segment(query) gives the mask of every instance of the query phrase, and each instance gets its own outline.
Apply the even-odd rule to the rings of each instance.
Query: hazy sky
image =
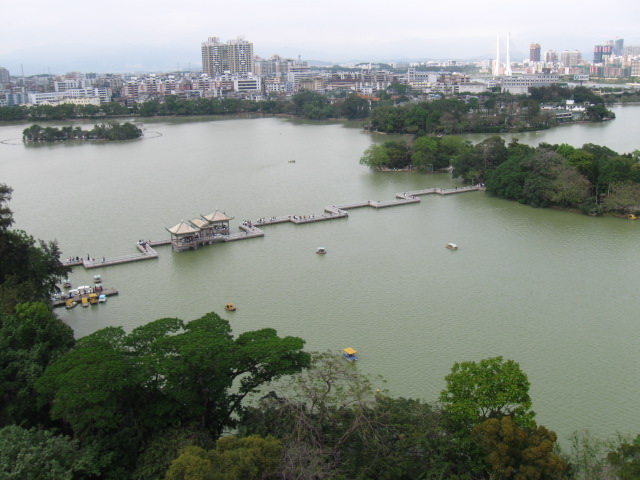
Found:
[[[239,0],[231,1],[209,0],[172,1],[160,0],[112,0],[105,3],[74,0],[32,0],[28,2],[4,2],[2,10],[3,24],[0,30],[0,66],[10,69],[11,75],[44,73],[63,73],[75,70],[101,72],[160,71],[200,66],[200,43],[213,35],[224,41],[241,36],[254,43],[254,53],[267,58],[274,55],[332,62],[365,61],[385,61],[409,59],[475,59],[495,57],[496,35],[511,32],[513,59],[527,58],[531,42],[541,43],[542,50],[580,50],[591,61],[593,45],[623,37],[626,44],[640,45],[640,1],[624,0],[612,3],[590,0],[540,0],[524,2],[501,0],[416,1],[404,0]]]

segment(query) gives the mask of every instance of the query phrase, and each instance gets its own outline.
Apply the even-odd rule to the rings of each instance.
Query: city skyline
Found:
[[[462,0],[453,11],[449,5],[422,5],[406,0],[395,1],[392,8],[378,0],[343,2],[328,0],[314,4],[290,0],[275,0],[268,2],[245,0],[240,8],[196,0],[188,5],[170,4],[159,6],[157,2],[114,0],[106,10],[87,11],[86,4],[71,0],[58,4],[34,0],[27,16],[15,2],[5,7],[6,18],[12,19],[4,25],[0,47],[0,65],[9,69],[12,75],[45,73],[60,74],[70,71],[123,72],[199,69],[201,65],[200,44],[209,37],[220,37],[222,41],[243,37],[254,45],[254,54],[267,58],[275,54],[285,57],[333,63],[401,61],[428,59],[482,60],[494,58],[496,32],[505,37],[511,34],[511,59],[516,62],[528,57],[530,43],[539,43],[543,51],[579,50],[590,61],[594,45],[623,37],[626,45],[640,43],[634,23],[640,15],[640,6],[627,0],[615,11],[600,8],[593,2],[554,2],[543,0],[531,7],[501,0],[483,4]]]

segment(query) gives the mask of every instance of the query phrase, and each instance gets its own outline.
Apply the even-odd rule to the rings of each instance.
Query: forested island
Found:
[[[126,332],[120,327],[108,327],[76,340],[71,328],[53,314],[47,297],[70,269],[60,263],[57,243],[37,241],[22,231],[12,229],[11,188],[0,183],[0,338],[0,476],[9,480],[106,479],[110,480],[325,479],[397,480],[427,478],[482,480],[487,479],[636,479],[640,470],[640,437],[597,440],[585,432],[571,435],[571,449],[560,450],[555,432],[536,422],[528,377],[517,362],[499,356],[453,364],[438,398],[431,401],[398,397],[383,389],[382,379],[366,375],[335,352],[305,352],[303,338],[280,336],[271,327],[234,335],[229,322],[212,312],[192,321],[164,317]]]
[[[147,117],[158,116],[226,115],[237,114],[289,115],[314,120],[337,119],[363,120],[366,129],[387,133],[430,134],[492,133],[546,129],[562,123],[577,121],[600,121],[614,119],[614,114],[606,108],[604,98],[585,87],[572,88],[557,86],[531,88],[530,96],[496,92],[485,92],[478,94],[434,95],[429,98],[412,94],[407,85],[393,84],[386,89],[376,92],[375,96],[366,96],[344,91],[330,92],[326,94],[313,91],[302,91],[290,96],[275,96],[259,101],[234,98],[200,98],[184,99],[172,95],[127,106],[114,102],[98,105],[75,105],[71,104],[0,107],[0,121],[30,120],[34,121],[131,116]]]
[[[142,130],[138,127],[128,122],[121,124],[114,122],[104,124],[96,125],[90,130],[83,130],[79,127],[74,127],[69,126],[58,128],[49,126],[45,127],[35,124],[23,130],[23,141],[28,142],[50,142],[76,140],[105,140],[110,141],[140,138],[143,134]]]
[[[368,146],[360,160],[361,164],[380,169],[432,171],[453,167],[453,175],[471,184],[484,183],[487,191],[501,197],[536,207],[559,207],[579,210],[591,214],[602,214],[635,215],[640,214],[640,151],[621,154],[603,146],[587,144],[577,149],[567,144],[553,145],[542,143],[536,147],[520,144],[516,139],[507,145],[504,140],[496,135],[474,145],[460,137],[453,136],[437,137],[421,136],[410,142],[389,141]]]
[[[530,95],[514,95],[507,93],[484,93],[477,95],[468,95],[462,98],[446,98],[427,102],[407,103],[396,106],[380,106],[371,110],[367,128],[373,131],[388,133],[403,133],[420,135],[429,134],[444,134],[517,132],[546,129],[562,123],[577,121],[601,121],[613,119],[615,115],[604,106],[604,99],[584,87],[569,88],[556,86],[530,88]]]

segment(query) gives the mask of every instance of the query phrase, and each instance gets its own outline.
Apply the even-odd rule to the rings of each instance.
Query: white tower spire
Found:
[[[499,76],[500,74],[500,45],[499,32],[497,35],[496,53],[496,57],[493,70],[493,75],[495,76]]]
[[[511,62],[510,57],[510,33],[509,31],[507,39],[506,54],[506,62],[505,75],[508,76],[512,76]]]

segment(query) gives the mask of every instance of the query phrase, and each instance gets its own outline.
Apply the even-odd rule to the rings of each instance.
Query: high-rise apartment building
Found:
[[[593,63],[603,63],[605,57],[610,56],[613,52],[613,45],[614,44],[610,43],[606,45],[598,45],[594,46],[594,56]]]
[[[624,39],[616,39],[613,43],[613,54],[617,56],[621,56],[623,54],[624,48]]]
[[[623,50],[623,55],[627,56],[631,56],[635,57],[640,56],[640,46],[636,46],[628,45],[630,46],[625,46]]]
[[[545,63],[557,63],[558,61],[558,54],[557,52],[553,50],[548,50],[550,51],[545,52]]]
[[[204,72],[212,76],[218,75],[228,72],[232,74],[247,74],[254,72],[254,61],[253,44],[241,38],[234,40],[230,40],[225,43],[220,42],[219,37],[210,37],[207,41],[202,43],[202,68]]]
[[[10,75],[9,70],[3,67],[0,67],[0,84],[8,84],[10,81]]]
[[[529,60],[532,62],[540,62],[541,60],[541,48],[540,44],[534,43],[533,42],[530,46],[530,53]]]
[[[565,67],[569,67],[579,65],[583,63],[582,56],[581,52],[575,50],[573,51],[564,51],[560,53],[559,58],[559,62]]]

